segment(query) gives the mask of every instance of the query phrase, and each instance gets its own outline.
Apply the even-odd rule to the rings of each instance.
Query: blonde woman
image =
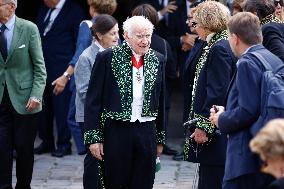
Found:
[[[255,137],[251,140],[250,145],[251,150],[259,155],[264,162],[262,170],[263,172],[268,173],[274,176],[277,180],[270,185],[269,189],[280,189],[284,188],[284,132],[284,119],[274,119],[267,123],[265,127],[263,127]]]
[[[228,33],[226,29],[226,25],[230,15],[230,11],[221,3],[213,1],[207,1],[198,6],[193,14],[192,25],[200,38],[208,43],[207,45],[203,50],[195,69],[194,81],[192,93],[191,104],[188,104],[190,111],[188,120],[197,119],[198,121],[195,128],[191,127],[191,136],[188,136],[185,145],[185,158],[190,161],[200,163],[199,170],[199,189],[221,189],[224,172],[226,145],[227,137],[216,131],[208,119],[212,105],[222,103],[224,106],[225,102],[226,92],[230,81],[234,73],[236,60],[230,48],[228,41]]]

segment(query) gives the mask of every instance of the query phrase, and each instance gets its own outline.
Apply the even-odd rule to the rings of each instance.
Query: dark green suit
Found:
[[[13,16],[5,25],[14,26],[13,30],[8,27],[9,34],[13,34],[11,44],[8,48],[8,55],[6,61],[0,55],[0,143],[0,188],[12,188],[12,168],[13,162],[12,153],[14,148],[17,152],[16,169],[17,180],[16,189],[29,189],[32,176],[34,156],[33,155],[33,148],[36,132],[37,112],[41,111],[42,107],[41,105],[38,106],[30,112],[26,111],[26,106],[31,96],[41,100],[46,82],[46,71],[42,52],[41,41],[38,29],[36,25],[28,21]]]

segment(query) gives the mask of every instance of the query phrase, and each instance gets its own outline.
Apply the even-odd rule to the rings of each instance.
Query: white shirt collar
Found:
[[[56,6],[54,7],[57,9],[62,9],[63,6],[66,0],[60,0]]]
[[[99,52],[101,52],[105,50],[106,49],[102,47],[96,39],[95,43],[99,48]]]
[[[215,34],[214,32],[210,34],[206,37],[206,40],[208,44],[211,39]]]
[[[139,55],[132,50],[132,53],[136,59],[137,60],[139,60],[141,56],[142,55]]]
[[[14,14],[10,20],[8,20],[8,22],[4,25],[6,26],[8,30],[12,30],[14,26],[16,18],[16,17]],[[2,27],[2,24],[1,25]]]

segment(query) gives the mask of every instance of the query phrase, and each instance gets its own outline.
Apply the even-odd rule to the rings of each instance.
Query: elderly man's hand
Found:
[[[40,105],[41,101],[40,103],[40,100],[34,97],[31,97],[28,101],[28,103],[26,105],[26,110],[29,112],[31,112]]]
[[[96,144],[91,144],[89,147],[89,149],[91,153],[96,159],[101,160],[104,158],[102,156],[104,155],[103,148],[103,143],[94,143]]]
[[[162,144],[158,144],[157,147],[157,155],[159,158],[162,153],[163,149],[163,145]]]

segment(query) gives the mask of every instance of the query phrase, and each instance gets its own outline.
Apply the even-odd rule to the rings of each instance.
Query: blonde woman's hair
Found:
[[[214,1],[207,1],[198,5],[193,15],[194,19],[198,24],[200,26],[207,29],[212,32],[219,32],[226,29],[226,25],[230,17],[230,12],[228,8],[221,3]]]
[[[260,155],[260,156],[263,160],[272,159],[277,159],[281,157],[284,157],[284,119],[276,119],[269,121],[258,133],[250,142],[250,147],[252,151]]]

